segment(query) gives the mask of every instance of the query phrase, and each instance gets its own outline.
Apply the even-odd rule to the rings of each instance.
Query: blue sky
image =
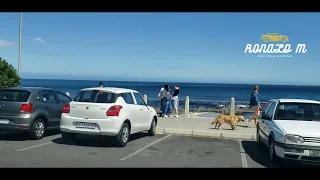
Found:
[[[228,83],[239,83],[315,85],[320,85],[319,79],[320,75],[320,34],[319,13],[23,13],[22,62],[22,72],[23,78],[89,79],[155,81],[205,82]],[[275,32],[289,36],[289,43],[294,47],[297,43],[307,44],[307,54],[294,54],[292,58],[258,58],[256,54],[244,54],[246,44],[264,43],[261,39],[261,35],[271,32]],[[16,67],[18,59],[19,25],[19,13],[0,13],[0,56]]]

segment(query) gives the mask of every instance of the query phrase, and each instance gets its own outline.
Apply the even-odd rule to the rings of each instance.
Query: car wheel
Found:
[[[116,142],[117,146],[123,147],[126,146],[127,142],[128,144],[130,133],[130,129],[128,124],[126,123],[124,123],[121,128],[119,133],[116,137]]]
[[[269,38],[264,38],[264,40],[263,38],[264,42],[268,42],[269,40]]]
[[[150,129],[148,131],[148,135],[150,136],[154,136],[156,131],[156,127],[157,123],[155,117],[154,117],[151,124]]]
[[[260,136],[259,132],[259,130],[260,132],[259,127],[257,127],[256,137],[257,145],[260,147],[262,147],[263,143],[262,144]]]
[[[285,38],[280,39],[283,41],[281,42],[286,42],[288,40]]]
[[[61,135],[62,135],[62,139],[66,142],[72,142],[76,140],[76,134],[72,133],[62,132]]]
[[[46,130],[46,126],[45,122],[41,119],[37,119],[33,124],[30,132],[31,136],[31,138],[36,140],[41,139],[42,139],[44,135]]]
[[[277,164],[279,162],[279,158],[276,154],[274,146],[274,141],[273,137],[271,137],[269,143],[269,158],[272,163]]]

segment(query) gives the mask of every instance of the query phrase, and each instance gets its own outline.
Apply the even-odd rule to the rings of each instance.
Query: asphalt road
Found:
[[[26,139],[24,134],[0,132],[0,167],[247,167],[251,168],[262,167],[283,167],[300,166],[300,165],[289,163],[284,163],[279,166],[275,166],[269,163],[267,149],[257,147],[254,141],[245,141],[221,139],[197,138],[193,137],[170,135],[157,135],[153,137],[149,137],[142,134],[134,135],[126,147],[121,148],[113,147],[110,138],[85,136],[79,138],[77,144],[65,144],[61,139],[61,135],[56,132],[52,132],[47,136],[40,140],[35,141]]]

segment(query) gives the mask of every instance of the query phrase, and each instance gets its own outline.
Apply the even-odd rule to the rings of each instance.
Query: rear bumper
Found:
[[[106,119],[88,119],[71,117],[67,114],[62,114],[60,124],[60,129],[62,132],[66,132],[80,134],[97,135],[114,136],[118,134],[122,125],[124,120],[117,117],[110,117]],[[97,126],[94,129],[82,128],[75,127],[77,122],[86,123],[93,123]]]
[[[31,114],[22,114],[18,116],[1,116],[0,114],[0,129],[3,130],[13,130],[24,131],[28,131],[30,128],[30,124],[31,124],[33,119],[31,116]],[[2,123],[6,121],[9,121],[9,123]]]

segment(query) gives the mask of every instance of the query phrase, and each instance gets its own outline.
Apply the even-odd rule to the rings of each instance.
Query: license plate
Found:
[[[320,151],[313,150],[309,150],[310,157],[311,156],[320,156]]]
[[[9,124],[9,120],[0,120],[0,124]]]
[[[96,128],[96,124],[92,123],[87,123],[79,122],[77,123],[76,124],[76,128],[82,128],[95,129]]]

